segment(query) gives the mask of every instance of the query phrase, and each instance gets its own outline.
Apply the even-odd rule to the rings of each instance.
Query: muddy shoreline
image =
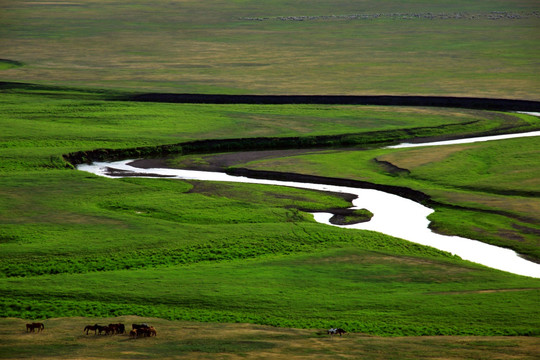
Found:
[[[401,196],[419,202],[427,202],[430,200],[427,195],[417,191],[402,187],[381,185],[357,180],[350,180],[344,179],[284,172],[253,170],[245,168],[227,168],[213,163],[213,165],[190,166],[188,170],[212,171],[223,172],[230,175],[262,179],[288,181],[307,183],[312,183],[372,189],[379,190]],[[346,208],[333,208],[322,210],[318,210],[303,208],[297,210],[308,212],[327,212],[333,214],[330,223],[337,225],[349,225],[361,222],[346,222],[345,217],[354,215],[354,210]],[[129,163],[131,166],[143,169],[162,168],[174,168],[169,165],[166,158],[156,158],[152,159],[141,159],[135,160]],[[234,155],[234,162],[242,163],[246,161],[246,158],[254,158],[252,152],[243,152],[245,153],[227,154],[230,156]],[[345,193],[332,193],[341,197],[352,205],[352,202],[357,196]],[[126,176],[131,176],[115,170],[107,174],[113,175]]]
[[[345,218],[354,214],[354,210],[347,208],[331,208],[322,210],[318,210],[305,208],[299,208],[298,210],[306,212],[327,212],[333,214],[333,216],[330,220],[331,223],[337,225],[348,225],[360,222],[347,222]],[[168,163],[166,158],[156,158],[152,159],[141,159],[135,160],[129,163],[131,166],[143,169],[162,168],[173,168]],[[107,169],[107,175],[116,176],[146,176],[167,178],[169,176],[147,174],[143,173],[139,174],[134,174],[130,172],[114,169]],[[231,175],[236,175],[219,165],[216,164],[208,166],[190,166],[188,170],[213,171],[225,172]],[[342,198],[352,206],[352,201],[357,198],[355,195],[346,193],[333,193],[333,194]],[[299,174],[287,173],[277,173],[283,178],[287,178],[294,181],[293,177]],[[245,161],[246,157],[253,157],[249,155],[245,155],[243,156],[235,156],[235,161]],[[264,178],[265,174],[260,174],[260,178]],[[280,179],[274,178],[273,180],[278,180]],[[238,175],[241,176],[248,176],[246,175]],[[369,221],[368,219],[363,221]],[[248,154],[249,152],[243,153]]]

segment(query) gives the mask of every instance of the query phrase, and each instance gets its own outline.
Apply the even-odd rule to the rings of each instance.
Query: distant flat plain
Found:
[[[3,58],[23,62],[26,66],[3,71],[1,79],[25,82],[135,89],[139,91],[154,91],[204,93],[293,94],[417,94],[538,99],[540,93],[538,63],[540,52],[538,45],[540,20],[537,4],[528,0],[506,1],[353,1],[233,1],[213,0],[153,1],[141,0],[126,2],[99,0],[59,2],[17,1],[0,3],[1,19],[0,42]]]

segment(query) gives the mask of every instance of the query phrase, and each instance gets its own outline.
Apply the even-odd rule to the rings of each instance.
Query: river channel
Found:
[[[427,217],[433,210],[421,204],[402,197],[377,190],[309,183],[258,179],[239,176],[234,176],[219,172],[198,171],[166,168],[160,168],[144,169],[133,166],[134,159],[112,162],[97,162],[90,164],[80,164],[77,169],[102,176],[114,178],[135,176],[140,177],[161,177],[192,180],[236,182],[284,186],[342,193],[349,193],[358,196],[353,202],[353,209],[369,209],[374,215],[369,222],[350,225],[334,225],[330,223],[330,219],[333,215],[329,213],[313,213],[314,219],[320,223],[349,229],[370,230],[390,235],[416,243],[436,248],[457,255],[463,259],[496,269],[512,273],[531,277],[540,278],[540,265],[526,260],[512,250],[491,245],[475,240],[454,236],[447,236],[434,233],[428,228],[429,222]],[[472,138],[467,142],[497,140],[519,136],[515,134],[494,137]],[[435,143],[411,144],[401,146],[427,146],[452,144],[452,142],[439,142]],[[520,134],[522,136],[540,136],[540,131]],[[466,140],[461,139],[460,144]]]

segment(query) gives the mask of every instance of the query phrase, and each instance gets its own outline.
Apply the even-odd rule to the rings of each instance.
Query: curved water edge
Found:
[[[454,236],[447,236],[434,233],[428,228],[429,222],[427,218],[434,210],[406,198],[376,190],[342,186],[251,178],[242,176],[234,176],[219,172],[215,172],[162,168],[142,169],[130,165],[134,160],[125,160],[114,162],[100,162],[78,165],[77,169],[112,178],[136,176],[141,177],[161,177],[191,180],[240,182],[294,187],[324,191],[353,194],[357,196],[351,209],[367,209],[374,214],[369,222],[350,225],[337,225],[330,223],[330,218],[334,215],[329,213],[313,213],[314,219],[320,223],[350,229],[369,230],[383,233],[423,245],[430,246],[458,256],[464,259],[496,269],[520,275],[540,278],[540,265],[522,258],[515,251],[491,245],[475,240]],[[518,134],[510,134],[426,143],[410,144],[404,143],[389,148],[421,146],[450,145],[460,143],[467,143],[533,136],[540,136],[540,131]],[[540,116],[538,112],[521,112],[529,115]]]
[[[447,145],[464,144],[470,143],[491,141],[498,140],[502,140],[516,138],[531,137],[540,136],[540,131],[534,131],[530,132],[499,135],[484,136],[478,137],[460,139],[439,141],[438,142],[422,143],[403,143],[396,145],[384,147],[390,149],[405,148],[414,147],[437,146]],[[540,117],[540,113],[528,113],[531,114],[539,114]]]
[[[133,176],[142,177],[161,177],[191,180],[235,182],[284,186],[333,192],[354,194],[358,197],[353,202],[353,209],[365,208],[375,214],[369,222],[350,225],[334,225],[329,221],[333,214],[327,213],[313,213],[315,220],[328,225],[351,229],[369,230],[379,232],[420,244],[433,247],[456,255],[464,259],[493,268],[520,275],[540,278],[540,265],[521,258],[517,253],[512,250],[501,248],[478,241],[455,236],[446,236],[434,233],[428,228],[429,222],[427,218],[434,210],[406,198],[376,190],[341,186],[250,178],[241,176],[234,176],[223,173],[202,171],[161,168],[143,169],[132,166],[133,159],[114,162],[99,162],[79,165],[77,169],[98,175],[112,178]]]

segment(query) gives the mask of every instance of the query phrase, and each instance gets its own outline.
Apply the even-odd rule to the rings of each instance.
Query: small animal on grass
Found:
[[[86,331],[87,336],[88,334],[89,331],[94,331],[94,334],[96,334],[96,332],[98,329],[98,325],[96,324],[94,325],[88,325],[84,328],[83,332]]]
[[[340,334],[338,335],[342,336],[342,334],[346,334],[346,331],[340,328],[332,328],[328,330],[328,334],[331,335],[335,335]]]
[[[44,324],[42,323],[28,323],[30,324],[26,324],[26,331],[29,332],[35,332],[35,328],[39,332],[43,330],[44,330]]]

